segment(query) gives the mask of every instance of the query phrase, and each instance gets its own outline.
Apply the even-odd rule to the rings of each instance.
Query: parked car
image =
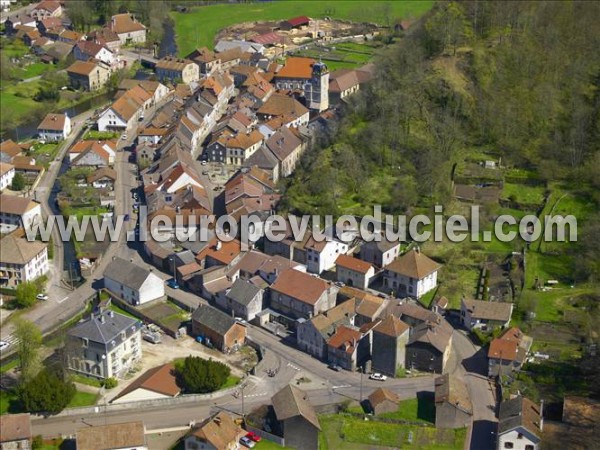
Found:
[[[4,341],[0,341],[0,351],[3,351],[7,349],[10,345],[8,342]]]
[[[378,381],[386,381],[388,377],[380,373],[374,373],[369,376],[370,379]]]
[[[206,160],[202,160],[201,163],[202,167],[203,166],[207,164],[207,161]]]
[[[239,442],[243,445],[248,448],[253,448],[256,444],[255,442],[245,436],[241,438]]]
[[[246,320],[242,319],[244,318],[239,317],[235,317],[234,320],[242,324],[246,324]]]
[[[45,301],[49,299],[49,296],[46,294],[41,293],[39,294],[35,297],[39,300]]]
[[[179,287],[180,287],[175,279],[171,279],[167,281],[167,286],[173,289],[179,289]]]
[[[331,364],[327,366],[329,367],[328,368],[332,370],[337,372],[341,371],[341,367],[339,365],[335,364]]]
[[[261,441],[261,437],[253,432],[248,432],[245,437],[255,442],[259,442]]]

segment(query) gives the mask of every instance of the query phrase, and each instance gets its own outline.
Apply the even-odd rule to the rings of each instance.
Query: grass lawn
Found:
[[[109,309],[113,311],[123,315],[134,319],[139,320],[137,317],[121,308],[115,304],[111,302]]]
[[[11,41],[2,39],[1,50],[4,54],[10,58],[15,57],[19,58],[23,56],[29,52],[28,47],[20,40],[15,39]]]
[[[17,397],[14,393],[1,390],[0,393],[0,415],[9,413],[9,409],[13,403],[13,406],[17,401]],[[11,413],[18,413],[22,411],[14,410],[14,405],[10,412]]]
[[[67,408],[82,407],[95,405],[98,399],[98,395],[93,393],[83,392],[77,391],[70,403],[68,404]]]
[[[289,449],[289,447],[283,447],[271,441],[264,439],[263,439],[253,447],[257,450],[282,450]]]
[[[435,424],[435,404],[430,400],[420,400],[415,398],[406,400],[400,402],[398,411],[390,413],[381,414],[380,416],[386,418],[419,422]]]
[[[120,134],[119,132],[113,132],[103,131],[103,132],[95,130],[89,130],[83,137],[84,140],[106,140],[115,139],[119,138]]]
[[[96,387],[100,388],[102,385],[100,381],[100,380],[82,375],[78,374],[72,374],[71,377],[72,381],[78,383],[94,387]]]
[[[414,17],[418,17],[430,9],[434,2],[428,0],[422,1],[406,1],[398,2],[370,1],[367,9],[359,2],[347,0],[316,2],[290,1],[238,4],[219,4],[195,8],[191,12],[183,13],[172,12],[171,16],[174,21],[179,54],[184,57],[197,47],[206,46],[210,48],[214,47],[214,38],[220,30],[228,26],[240,23],[254,21],[282,20],[301,15],[306,15],[316,18],[322,18],[327,16],[337,19],[345,19],[360,22],[368,21],[384,23],[388,21],[390,13],[392,19]]]
[[[0,373],[4,373],[18,366],[19,363],[18,358],[15,358],[13,359],[7,363],[0,366]]]
[[[355,449],[366,449],[375,446],[387,446],[396,448],[417,449],[462,449],[466,435],[466,429],[450,430],[435,429],[435,427],[402,425],[371,421],[367,421],[341,414],[320,416],[319,418],[322,428],[323,435],[321,448],[336,449],[340,448]]]
[[[546,188],[543,186],[533,186],[522,184],[518,184],[505,182],[501,197],[505,199],[514,199],[517,203],[527,205],[541,205],[543,201]]]
[[[240,378],[236,376],[232,375],[230,375],[227,379],[225,383],[221,388],[221,389],[225,389],[236,386],[240,381]]]
[[[41,75],[49,71],[53,71],[55,69],[55,65],[38,62],[29,65],[23,68],[18,70],[17,75],[20,78],[24,80],[30,78],[36,77]]]

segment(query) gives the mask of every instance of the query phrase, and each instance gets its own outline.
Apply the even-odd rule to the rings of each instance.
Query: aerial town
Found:
[[[384,1],[252,2],[1,0],[0,253],[0,449],[163,450],[304,449],[595,449],[600,441],[600,283],[598,90],[599,3],[524,2],[517,7],[498,2],[388,2]],[[419,240],[413,234],[394,239],[379,227],[368,240],[357,226],[313,223],[299,239],[296,219],[303,215],[368,217],[376,204],[394,216],[430,214],[442,204],[447,222],[482,205],[474,240]],[[536,226],[522,222],[555,214],[576,216],[577,242],[543,240],[561,234],[549,225],[535,238]],[[248,218],[268,224],[275,215],[282,219],[281,239],[245,239],[242,227]],[[60,224],[43,234],[50,217],[77,225],[94,218],[99,228],[117,230],[98,239],[96,224],[66,237]],[[518,220],[503,227],[521,235],[511,242],[490,236],[503,213]],[[554,35],[569,29],[574,42],[557,44]],[[220,219],[204,228],[196,219],[210,216]],[[419,231],[438,228],[431,219]]]

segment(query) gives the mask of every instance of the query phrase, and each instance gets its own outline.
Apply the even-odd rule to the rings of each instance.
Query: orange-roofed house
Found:
[[[395,295],[399,297],[408,297],[419,298],[437,286],[437,273],[441,266],[419,251],[418,247],[407,252],[385,267],[384,276],[384,286],[392,290]]]
[[[132,14],[126,13],[125,13],[112,16],[110,21],[107,25],[107,28],[116,34],[119,38],[122,45],[134,43],[144,43],[146,40],[146,28],[142,23],[138,22]]]
[[[409,326],[393,315],[389,315],[386,319],[381,322],[374,328],[373,333],[372,369],[390,376],[395,376],[399,368],[405,367],[405,361],[406,347],[409,337]]]
[[[137,378],[116,396],[110,403],[122,403],[135,401],[172,398],[177,396],[182,392],[176,382],[175,367],[171,362],[148,370]]]
[[[90,61],[82,61],[78,60],[67,68],[67,72],[71,86],[75,89],[83,89],[88,91],[92,91],[100,89],[108,82],[110,75],[110,71],[106,65]]]
[[[294,269],[288,269],[281,273],[275,282],[271,287],[271,308],[293,319],[309,319],[324,311],[331,309],[335,304],[337,290],[322,279]]]
[[[290,90],[301,90],[309,108],[320,112],[329,108],[329,71],[326,65],[311,58],[299,57],[289,57],[280,71],[276,73],[273,79],[277,89]]]
[[[226,266],[235,263],[239,258],[241,254],[241,242],[235,239],[228,242],[221,241],[217,238],[213,238],[206,246],[196,257],[196,261],[204,268],[207,268],[220,265],[224,265]]]
[[[222,411],[198,425],[194,426],[186,436],[184,442],[185,450],[237,450],[240,446],[238,441],[246,432],[238,426],[230,415]]]
[[[531,347],[533,340],[530,336],[525,335],[518,327],[511,327],[499,336],[491,341],[488,351],[488,376],[493,377],[503,375],[510,375],[521,368]]]
[[[121,96],[108,108],[101,114],[98,120],[98,127],[99,131],[125,131],[133,129],[137,125],[138,119],[142,116],[145,109],[149,108],[153,100],[153,95],[138,85],[127,91]]]
[[[341,254],[336,260],[336,272],[337,280],[349,286],[363,289],[367,288],[371,279],[375,273],[374,267],[369,263],[349,255]]]
[[[328,361],[331,365],[336,365],[346,370],[353,371],[360,365],[370,357],[370,346],[369,339],[366,337],[356,328],[344,325],[341,325],[336,328],[334,333],[327,342],[328,350],[327,349]]]
[[[37,20],[41,20],[46,19],[52,17],[60,17],[63,11],[62,7],[61,2],[52,0],[44,0],[36,5],[30,12],[31,17]]]

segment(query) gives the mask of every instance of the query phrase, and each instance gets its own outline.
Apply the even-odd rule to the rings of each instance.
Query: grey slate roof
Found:
[[[242,280],[238,278],[234,283],[231,289],[227,294],[227,297],[239,304],[243,305],[248,306],[254,297],[259,293],[261,289],[248,281]]]
[[[192,316],[192,320],[212,330],[221,335],[226,334],[236,323],[235,319],[221,311],[211,306],[206,305],[202,305],[195,310]]]
[[[131,327],[139,328],[142,324],[137,320],[112,311],[104,311],[101,313],[93,316],[88,320],[77,325],[67,332],[71,336],[82,338],[86,338],[90,341],[102,344],[107,344],[113,341],[120,341],[120,334]]]
[[[104,278],[109,278],[117,282],[134,290],[138,290],[142,285],[149,275],[150,271],[126,260],[117,257],[109,263],[104,273]]]
[[[500,403],[498,418],[498,433],[500,434],[514,429],[518,427],[523,427],[535,436],[539,443],[540,428],[539,430],[540,420],[540,413],[539,406],[527,398],[520,396],[507,401]]]
[[[301,416],[318,429],[321,429],[319,421],[314,409],[310,403],[306,392],[292,385],[287,385],[274,395],[271,400],[276,416],[279,421],[284,421],[294,417]]]

